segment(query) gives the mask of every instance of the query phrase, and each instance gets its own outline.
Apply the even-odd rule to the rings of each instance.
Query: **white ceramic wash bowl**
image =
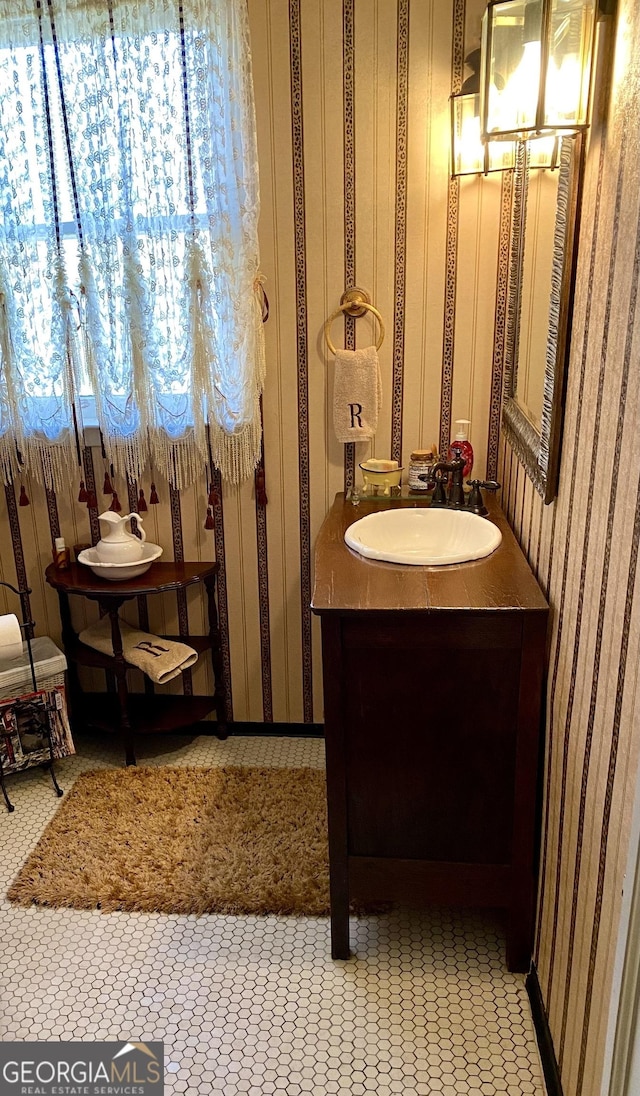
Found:
[[[112,581],[120,581],[137,577],[145,573],[150,567],[152,563],[162,555],[163,547],[147,542],[143,546],[143,553],[141,559],[135,562],[114,563],[110,562],[101,562],[98,558],[95,548],[89,548],[80,552],[78,556],[78,562],[90,567],[96,575]]]
[[[370,514],[352,524],[345,532],[345,543],[363,556],[371,559],[409,565],[435,566],[467,562],[488,556],[500,545],[502,538],[501,532],[491,521],[466,511],[435,508],[399,508]]]

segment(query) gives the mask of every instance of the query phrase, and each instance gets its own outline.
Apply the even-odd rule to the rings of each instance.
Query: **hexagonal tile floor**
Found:
[[[6,1040],[164,1040],[167,1094],[275,1096],[363,1096],[367,1093],[410,1096],[543,1096],[545,1090],[522,976],[505,971],[501,928],[490,916],[459,911],[417,911],[401,909],[352,921],[353,959],[344,963],[330,960],[328,920],[267,917],[175,916],[13,908],[2,898],[1,1039]],[[138,760],[144,764],[323,766],[323,742],[313,739],[236,737],[224,742],[204,737],[146,740]],[[33,770],[11,777],[8,785],[16,811],[3,817],[2,893],[58,805],[46,774]],[[65,790],[85,768],[122,764],[116,744],[83,740],[79,756],[57,764],[58,777]]]

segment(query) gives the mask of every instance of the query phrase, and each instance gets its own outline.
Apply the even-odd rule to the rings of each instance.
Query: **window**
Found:
[[[0,357],[0,440],[6,475],[15,470],[16,452],[52,485],[75,455],[74,418],[82,397],[92,393],[108,456],[118,469],[137,479],[149,460],[180,488],[203,470],[210,450],[224,476],[236,482],[253,471],[260,449],[259,398],[264,377],[264,355],[258,296],[258,174],[246,7],[243,0],[164,0],[138,5],[97,0],[18,0],[18,4],[0,0]]]

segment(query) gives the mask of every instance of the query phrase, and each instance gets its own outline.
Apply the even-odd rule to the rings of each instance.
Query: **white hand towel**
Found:
[[[376,431],[382,399],[379,360],[376,347],[372,346],[363,350],[336,350],[334,385],[333,416],[336,436],[339,442],[346,443],[372,439]]]
[[[181,672],[194,664],[198,658],[198,653],[185,644],[169,640],[134,629],[120,618],[119,625],[125,661],[141,670],[157,684],[163,684],[178,676]],[[113,655],[110,617],[105,615],[97,624],[91,626],[80,633],[79,638],[81,642],[107,655]]]

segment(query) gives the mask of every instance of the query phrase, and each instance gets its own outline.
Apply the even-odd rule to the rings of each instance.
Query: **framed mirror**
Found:
[[[533,167],[530,158],[535,142],[519,144],[515,171],[504,381],[503,428],[507,438],[545,502],[552,502],[557,492],[566,381],[577,253],[579,202],[583,170],[583,136],[562,138],[557,168],[540,170]]]

